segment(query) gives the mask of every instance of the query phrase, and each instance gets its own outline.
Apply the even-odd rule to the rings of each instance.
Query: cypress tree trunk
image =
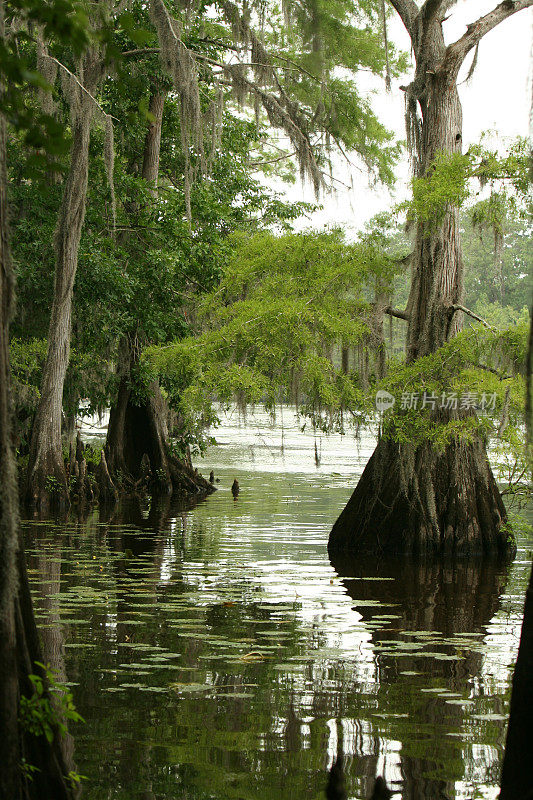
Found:
[[[119,367],[120,382],[116,399],[111,408],[105,452],[108,467],[112,477],[126,479],[126,484],[135,488],[144,477],[148,478],[148,488],[156,492],[189,495],[213,492],[213,486],[188,465],[170,455],[168,444],[167,411],[158,382],[154,382],[144,389],[142,398],[133,391],[134,376],[137,368],[142,334],[137,331],[123,338],[120,346]],[[148,107],[152,118],[146,133],[143,151],[142,176],[149,186],[152,194],[156,199],[159,169],[160,149],[163,115],[166,93],[155,87],[152,91]],[[132,208],[132,214],[139,210]]]
[[[149,103],[149,112],[152,116],[145,138],[143,154],[142,176],[146,181],[152,185],[154,194],[156,193],[158,180],[159,170],[160,150],[164,105],[167,93],[156,89],[152,91]]]
[[[200,493],[206,494],[214,492],[214,486],[195,471],[191,465],[173,456],[170,451],[168,441],[167,410],[158,382],[154,382],[143,388],[142,398],[136,394],[132,382],[136,367],[138,346],[128,340],[123,345],[121,377],[116,401],[111,408],[105,451],[105,455],[110,474],[124,488],[147,488],[155,493],[180,494],[184,496],[193,496]]]
[[[6,154],[6,120],[0,114],[0,477],[0,772],[0,797],[12,800],[71,800],[74,796],[65,779],[69,770],[64,761],[57,733],[50,744],[44,736],[35,736],[22,729],[19,720],[19,704],[22,695],[30,696],[33,691],[28,675],[37,672],[34,661],[42,661],[37,631],[35,624],[19,528],[17,481],[11,422],[11,382],[8,346],[9,322],[13,306],[14,280],[9,247]],[[25,777],[21,769],[21,759],[38,768],[31,781]],[[4,6],[0,1],[0,39],[4,31]]]
[[[54,292],[49,329],[47,355],[44,368],[40,399],[33,427],[25,489],[25,498],[29,506],[45,513],[51,505],[61,508],[69,506],[69,499],[66,474],[62,452],[61,427],[63,390],[69,359],[73,292],[78,262],[78,254],[85,213],[88,178],[90,132],[94,101],[77,86],[72,99],[73,135],[69,176],[66,183],[56,233],[56,259]],[[89,91],[94,90],[98,81],[89,79],[91,69],[84,69],[85,84]]]
[[[171,493],[172,483],[166,449],[167,431],[164,404],[158,385],[154,383],[146,388],[144,398],[135,398],[132,386],[132,374],[136,368],[135,345],[125,342],[125,359],[116,402],[111,409],[105,451],[107,463],[111,475],[118,475],[138,482],[143,476],[147,456],[149,460],[149,470],[151,474],[151,483],[160,491]]]
[[[504,528],[506,512],[488,461],[484,443],[479,439],[470,444],[457,439],[451,442],[443,453],[438,453],[429,441],[419,446],[399,444],[387,438],[381,438],[349,502],[332,529],[328,547],[330,552],[344,550],[431,553],[514,552]],[[442,30],[441,3],[428,1],[420,11],[412,3],[392,2],[402,15],[410,34],[416,59],[416,76],[406,91],[408,138],[412,145],[415,174],[423,177],[431,171],[436,154],[461,152],[462,137],[462,111],[457,89],[457,74],[462,61],[445,46]],[[457,209],[449,206],[440,222],[419,220],[417,228],[411,287],[408,305],[407,361],[411,362],[436,351],[458,331],[461,322],[453,306],[462,304],[463,270]],[[441,411],[434,413],[434,422],[444,422],[460,413]]]

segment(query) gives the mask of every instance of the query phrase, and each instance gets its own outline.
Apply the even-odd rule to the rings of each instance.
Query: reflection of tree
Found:
[[[502,773],[500,800],[526,800],[533,797],[533,775],[531,761],[531,744],[533,740],[533,572],[532,570],[527,591],[519,650],[513,680],[509,725]]]
[[[434,694],[416,695],[405,693],[401,672],[415,672],[430,677],[435,684],[464,695],[470,678],[480,673],[482,655],[465,645],[463,656],[447,660],[451,653],[450,647],[439,641],[439,635],[448,638],[461,633],[481,633],[495,614],[506,579],[504,566],[493,562],[416,563],[399,561],[377,563],[358,558],[348,559],[344,553],[341,563],[333,563],[358,611],[372,630],[372,642],[377,649],[380,674],[378,705],[380,712],[403,715],[400,719],[387,718],[387,737],[401,742],[400,758],[404,800],[419,800],[454,797],[454,781],[465,777],[461,759],[454,758],[453,745],[446,738],[446,733],[455,733],[468,722],[462,706],[447,704],[445,699]],[[440,653],[444,658],[422,656],[423,646],[413,648],[416,637],[403,637],[402,631],[433,631],[430,651]],[[403,642],[414,649],[399,657],[393,651]],[[382,618],[389,613],[397,619]]]
[[[405,691],[414,683],[400,673],[406,669],[421,672],[464,694],[466,679],[479,673],[481,655],[466,652],[462,661],[436,661],[413,654],[398,659],[386,650],[402,637],[399,630],[439,630],[444,636],[482,630],[494,613],[503,577],[491,566],[418,567],[358,564],[346,584],[353,599],[381,605],[358,607],[365,621],[354,630],[346,604],[335,585],[354,648],[319,605],[295,598],[281,603],[268,584],[258,579],[247,551],[241,566],[239,550],[230,558],[219,544],[225,529],[200,510],[189,518],[187,533],[179,520],[185,509],[134,505],[118,509],[111,520],[94,519],[66,528],[61,538],[71,565],[62,582],[64,599],[72,588],[73,606],[88,624],[74,630],[81,649],[68,650],[70,675],[77,669],[76,701],[87,721],[77,746],[84,759],[80,770],[92,778],[87,797],[101,797],[111,785],[117,800],[172,797],[178,800],[205,800],[210,797],[238,798],[321,797],[327,768],[335,754],[344,754],[351,796],[369,797],[377,770],[382,771],[382,737],[398,742],[406,798],[440,797],[451,788],[440,776],[462,777],[460,764],[445,773],[438,759],[455,756],[453,740],[446,749],[445,732],[467,726],[463,710],[431,695]],[[160,653],[175,653],[170,666],[143,673]],[[375,714],[380,712],[408,714],[413,721],[389,718],[381,724]],[[241,658],[251,651],[262,651],[266,660]],[[182,686],[159,694],[148,690],[175,684]],[[143,688],[122,690],[121,684],[138,682]],[[204,689],[188,692],[187,683],[203,684]],[[395,580],[357,580],[387,575]],[[377,618],[390,612],[401,619]],[[317,607],[317,617],[307,613]]]
[[[67,683],[63,629],[61,623],[57,596],[61,589],[62,544],[53,533],[49,533],[41,527],[39,537],[40,541],[39,554],[28,556],[29,565],[37,574],[37,579],[34,585],[33,598],[43,617],[42,622],[38,625],[44,662],[50,665],[55,672],[57,681],[61,683]],[[67,733],[59,742],[65,763],[69,771],[75,771],[74,754],[74,740],[71,734]]]

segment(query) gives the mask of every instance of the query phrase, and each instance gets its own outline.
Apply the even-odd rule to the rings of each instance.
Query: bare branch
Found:
[[[466,314],[477,321],[481,323],[486,327],[491,330],[495,331],[498,330],[481,317],[472,311],[465,307],[461,305],[456,304],[450,307],[455,314],[460,311]]]
[[[406,311],[402,311],[389,307],[383,309],[384,313],[392,317],[404,320],[409,322],[410,317]]]
[[[446,54],[440,68],[443,72],[448,73],[456,77],[465,58],[471,49],[475,47],[482,38],[504,20],[518,12],[533,5],[533,0],[504,0],[498,6],[475,22],[468,25],[466,32],[461,38],[447,47]]]
[[[47,57],[52,61],[72,79],[85,94],[89,97],[103,117],[105,118],[109,117],[118,121],[115,117],[112,117],[106,113],[95,98],[80,81],[77,76],[73,73],[63,64],[56,58],[54,56],[48,55]]]
[[[270,159],[263,160],[249,161],[248,164],[249,167],[254,168],[280,162],[286,160],[295,156],[297,152],[293,151]]]

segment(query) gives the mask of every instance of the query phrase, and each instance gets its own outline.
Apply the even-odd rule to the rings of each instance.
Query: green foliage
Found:
[[[51,89],[42,75],[35,69],[32,54],[33,39],[31,32],[35,26],[42,28],[44,37],[54,46],[61,48],[65,43],[77,57],[89,43],[89,28],[88,17],[82,3],[69,0],[7,0],[4,9],[7,21],[17,20],[17,25],[7,26],[7,31],[0,43],[0,72],[3,88],[0,98],[0,109],[14,129],[22,134],[25,145],[33,149],[32,159],[34,163],[49,165],[51,160],[65,153],[68,145],[63,125],[54,117],[35,108],[32,102],[32,91]]]
[[[32,385],[36,383],[43,361],[46,356],[46,340],[33,338],[24,341],[15,337],[10,341],[10,359],[13,376],[19,383],[27,385]]]
[[[517,539],[522,539],[526,540],[532,536],[533,532],[533,525],[527,520],[526,520],[522,514],[511,511],[509,511],[506,527],[508,534],[512,541],[516,542]]]
[[[530,266],[533,261],[533,239],[531,235],[531,219],[528,219],[522,204],[513,206],[508,203],[500,205],[499,201],[486,213],[490,198],[498,196],[492,195],[482,202],[485,208],[480,209],[477,203],[470,209],[465,209],[461,217],[463,258],[465,265],[465,304],[496,327],[514,324],[531,302],[531,279]],[[492,212],[501,209],[501,216],[492,217]]]
[[[258,3],[258,32],[268,50],[277,73],[275,94],[281,96],[281,104],[285,106],[283,95],[297,102],[307,120],[305,126],[324,149],[317,153],[319,167],[327,174],[330,150],[340,142],[350,151],[357,154],[370,173],[377,179],[390,183],[394,181],[393,168],[401,151],[390,132],[377,119],[367,98],[363,97],[357,85],[357,72],[361,70],[384,76],[387,60],[383,45],[381,3],[343,0],[298,0],[290,3]],[[388,63],[391,74],[397,75],[406,69],[407,57],[389,44]],[[221,21],[226,40],[232,43],[239,26]],[[252,21],[248,3],[236,1],[236,6],[247,21]]]
[[[440,452],[453,440],[471,441],[480,434],[487,442],[492,441],[492,456],[497,464],[501,481],[507,484],[506,492],[518,496],[529,492],[531,472],[526,462],[523,433],[525,390],[523,373],[529,328],[528,321],[501,331],[490,330],[479,325],[467,329],[430,355],[390,371],[385,380],[379,383],[377,388],[389,391],[396,399],[394,410],[385,412],[383,423],[384,434],[393,437],[396,441],[417,446],[429,440]],[[432,411],[444,405],[451,395],[457,398],[458,415],[451,418],[436,418]],[[410,408],[410,395],[418,395],[419,400],[416,408]],[[424,403],[423,396],[436,401]]]
[[[28,763],[26,759],[22,759],[20,765],[21,772],[23,776],[24,780],[32,781],[35,774],[41,770],[37,767]]]
[[[74,722],[83,721],[81,715],[76,711],[72,694],[68,688],[56,681],[56,673],[50,667],[39,662],[34,663],[40,670],[39,674],[32,674],[28,676],[33,688],[32,694],[28,697],[23,695],[20,700],[20,723],[23,729],[37,737],[44,736],[49,743],[53,742],[56,735],[65,736],[67,732],[67,721]]]
[[[120,339],[138,331],[140,341],[162,344],[186,335],[198,294],[214,286],[230,250],[226,237],[235,229],[256,229],[260,225],[290,226],[292,220],[310,207],[303,203],[286,204],[249,173],[249,152],[257,137],[256,126],[229,113],[224,115],[221,150],[214,155],[210,180],[193,187],[191,198],[194,221],[191,227],[187,221],[182,190],[183,171],[177,103],[172,97],[166,101],[160,167],[160,192],[156,200],[145,182],[130,167],[142,152],[147,120],[139,111],[139,92],[146,99],[149,88],[149,76],[135,73],[119,85],[112,79],[104,87],[104,104],[116,119],[115,188],[121,203],[117,209],[117,234],[113,232],[105,167],[102,156],[104,134],[96,130],[91,147],[91,172],[85,229],[81,244],[75,294],[71,356],[64,394],[65,412],[75,413],[82,397],[91,412],[106,408],[116,393],[117,380],[114,368]],[[42,349],[32,362],[33,338],[46,336],[53,285],[54,256],[53,236],[60,196],[58,188],[44,181],[24,179],[24,151],[18,142],[12,143],[13,223],[13,246],[17,269],[19,304],[13,326],[14,373],[32,387],[34,406],[37,401],[46,346],[42,337]],[[140,379],[134,384],[141,395],[145,390]]]
[[[102,446],[98,443],[94,445],[89,442],[85,444],[84,455],[85,460],[90,471],[98,466],[101,460],[102,452]]]
[[[230,19],[228,4],[214,4],[207,16],[204,8],[171,3],[168,10],[179,22],[183,45],[198,56],[201,111],[208,131],[214,107],[222,99],[220,141],[214,131],[184,147],[183,117],[178,92],[166,94],[157,197],[141,176],[150,97],[155,90],[168,91],[172,84],[161,65],[158,39],[147,7],[137,4],[101,19],[92,7],[66,0],[16,0],[17,15],[40,25],[49,54],[74,72],[77,58],[88,45],[97,47],[110,68],[94,99],[113,119],[115,148],[114,177],[117,208],[111,209],[105,134],[98,128],[92,131],[86,222],[80,248],[72,327],[71,359],[64,392],[64,411],[69,416],[77,411],[82,397],[93,411],[107,406],[116,392],[119,343],[135,335],[139,347],[182,339],[195,321],[197,296],[214,288],[232,252],[227,237],[237,230],[251,232],[267,227],[284,232],[309,206],[302,203],[289,204],[264,186],[257,176],[265,160],[267,170],[289,173],[272,134],[273,115],[237,113],[232,95],[219,81],[219,65],[235,42],[237,19]],[[343,2],[294,4],[291,25],[285,26],[277,3],[264,8],[261,33],[279,76],[269,88],[291,115],[300,107],[305,135],[313,139],[320,171],[327,172],[329,144],[339,142],[356,151],[375,177],[390,182],[398,148],[358,90],[354,78],[359,67],[379,74],[385,67],[379,4]],[[27,362],[34,341],[43,341],[47,333],[55,264],[54,233],[63,190],[60,178],[51,180],[54,171],[67,169],[70,126],[67,92],[59,79],[50,87],[38,72],[36,40],[20,32],[5,44],[21,57],[11,83],[16,89],[9,118],[16,130],[9,143],[13,248],[19,291],[18,313],[11,330],[15,338],[14,374],[24,391],[24,415],[27,423],[37,402],[43,359],[36,351],[33,370]],[[38,92],[52,91],[55,115],[41,120]],[[388,64],[395,75],[404,67],[405,59],[391,47]],[[261,23],[237,3],[243,24]],[[190,200],[192,224],[188,221],[187,185],[192,174],[195,178]],[[146,390],[141,373],[133,378],[139,394]],[[7,76],[11,62],[5,57],[4,72]]]
[[[425,176],[413,179],[413,199],[408,205],[410,213],[416,218],[437,226],[449,206],[462,208],[476,192],[476,186],[482,189],[490,187],[490,196],[480,201],[473,216],[474,225],[478,227],[489,224],[493,231],[501,228],[504,215],[511,207],[516,211],[519,199],[526,214],[531,212],[531,187],[530,178],[531,156],[529,144],[526,139],[518,139],[503,155],[494,150],[489,150],[481,144],[470,147],[467,153],[439,153]],[[507,194],[506,185],[512,190]]]
[[[371,299],[377,283],[383,291],[391,284],[398,265],[367,241],[349,246],[339,231],[326,233],[289,234],[279,237],[264,232],[255,235],[235,234],[230,241],[232,254],[218,288],[204,297],[199,305],[198,335],[164,347],[152,347],[145,352],[144,363],[158,375],[181,414],[196,419],[208,413],[212,399],[227,403],[236,398],[240,404],[264,402],[271,409],[279,402],[295,402],[319,424],[340,424],[341,409],[357,407],[359,390],[353,380],[342,374],[339,347],[355,347],[371,337],[373,321]],[[320,419],[323,411],[328,423]]]
[[[58,479],[53,475],[47,475],[45,483],[45,490],[52,496],[60,494],[62,487]]]
[[[46,357],[47,343],[45,339],[13,337],[10,343],[10,355],[14,402],[19,438],[19,448],[24,449],[29,435],[28,425],[36,409],[40,395],[40,389],[43,368]],[[103,357],[106,353],[98,353],[93,349],[86,352],[80,352],[80,348],[72,348],[63,399],[65,413],[71,415],[77,413],[80,397],[89,401],[84,405],[90,413],[106,406],[107,396],[106,391],[112,380],[112,364]],[[25,327],[17,325],[14,330],[22,334]]]
[[[462,207],[470,194],[468,184],[472,162],[470,155],[457,153],[449,154],[439,153],[436,158],[432,168],[426,176],[413,179],[412,185],[413,195],[410,207],[416,218],[438,225],[449,206]]]

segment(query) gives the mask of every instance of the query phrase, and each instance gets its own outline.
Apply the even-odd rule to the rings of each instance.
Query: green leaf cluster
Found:
[[[49,743],[53,742],[56,735],[63,737],[67,732],[67,722],[73,722],[84,721],[80,714],[76,711],[72,694],[67,687],[59,683],[56,678],[56,672],[47,665],[38,662],[34,663],[40,670],[39,674],[32,674],[28,676],[34,691],[29,697],[25,695],[21,696],[19,714],[20,723],[23,729],[37,737],[44,736]]]
[[[492,453],[500,468],[501,478],[511,484],[520,483],[522,491],[532,477],[526,463],[523,432],[524,418],[525,384],[523,375],[529,330],[529,320],[518,325],[499,331],[476,325],[466,329],[432,354],[389,371],[386,379],[378,384],[378,388],[388,390],[396,399],[394,410],[386,412],[382,421],[383,433],[399,442],[416,446],[429,441],[441,452],[452,440],[470,441],[481,435],[484,440],[492,442]],[[459,413],[444,417],[435,416],[429,403],[422,409],[422,398],[425,392],[427,397],[435,397],[437,409],[442,399],[454,393],[458,400]],[[474,392],[478,400],[470,410],[461,412],[461,397]],[[419,401],[417,408],[400,409],[402,396],[418,395]]]
[[[348,245],[339,231],[278,236],[264,232],[253,235],[235,234],[230,240],[232,254],[216,290],[204,296],[199,304],[197,334],[167,346],[147,348],[144,355],[145,364],[159,377],[182,413],[201,413],[214,400],[229,402],[234,399],[243,404],[263,402],[272,409],[278,402],[295,402],[320,425],[323,411],[332,425],[344,408],[356,408],[360,396],[356,378],[343,375],[339,347],[355,347],[370,338],[372,326],[372,292],[378,280],[382,286],[391,282],[397,268],[395,262],[367,242]]]
[[[450,206],[461,208],[473,197],[488,186],[490,190],[490,196],[480,201],[473,215],[473,221],[476,226],[490,225],[493,230],[501,225],[506,213],[511,206],[516,213],[521,202],[523,212],[530,217],[532,197],[531,190],[531,154],[529,143],[524,139],[519,138],[503,153],[484,147],[482,143],[471,146],[466,153],[438,153],[432,165],[424,176],[413,179],[412,185],[413,193],[412,200],[407,204],[410,214],[419,220],[437,226]]]

